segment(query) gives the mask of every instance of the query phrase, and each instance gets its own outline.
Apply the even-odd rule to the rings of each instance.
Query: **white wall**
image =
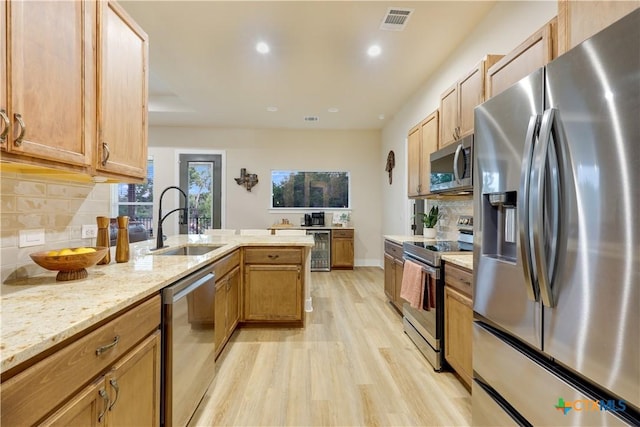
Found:
[[[380,131],[255,130],[241,129],[149,127],[149,154],[154,157],[155,180],[154,185],[156,199],[165,187],[178,184],[176,152],[187,150],[191,151],[222,152],[225,160],[226,174],[223,227],[236,229],[247,228],[265,228],[285,218],[294,224],[299,224],[303,212],[270,212],[270,177],[272,169],[323,170],[349,171],[351,178],[351,224],[355,229],[355,263],[360,266],[381,265],[381,207],[382,203],[379,176],[384,175],[385,159],[381,159]],[[250,192],[235,183],[234,178],[239,177],[241,168],[258,175],[259,182]],[[168,218],[163,226],[165,234],[175,234],[177,230],[177,214],[172,218]],[[168,211],[177,205],[178,199],[177,194],[163,201],[163,210]]]
[[[506,54],[554,17],[557,13],[557,1],[499,1],[472,33],[425,83],[382,130],[382,155],[386,157],[389,150],[394,150],[396,158],[396,168],[394,172],[394,184],[390,187],[386,177],[380,178],[382,190],[382,230],[383,234],[405,234],[409,228],[410,216],[407,194],[406,138],[409,129],[439,107],[440,94],[467,72],[486,54]]]

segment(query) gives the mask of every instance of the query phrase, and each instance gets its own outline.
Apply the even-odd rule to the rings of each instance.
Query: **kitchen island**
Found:
[[[203,255],[191,256],[161,256],[148,251],[155,243],[151,241],[139,242],[131,245],[131,260],[126,263],[114,263],[88,268],[89,276],[85,279],[75,281],[55,282],[56,272],[48,272],[40,276],[6,283],[1,286],[0,315],[2,326],[0,333],[0,371],[3,375],[23,363],[125,309],[151,296],[172,283],[240,248],[247,247],[303,247],[308,251],[314,244],[311,236],[227,236],[181,235],[168,238],[165,243],[169,249],[186,245],[204,245],[221,246]],[[311,311],[308,283],[303,294],[306,311]],[[309,266],[307,261],[304,276],[307,284],[310,276]]]

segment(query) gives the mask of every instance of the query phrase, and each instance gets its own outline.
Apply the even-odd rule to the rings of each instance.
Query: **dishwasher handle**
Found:
[[[195,274],[184,278],[172,285],[162,290],[164,304],[173,304],[209,281],[215,279],[215,275],[212,271],[205,274]]]

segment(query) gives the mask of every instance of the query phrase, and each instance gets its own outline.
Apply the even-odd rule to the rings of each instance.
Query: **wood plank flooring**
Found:
[[[471,424],[471,401],[469,393],[452,373],[436,373],[403,331],[401,317],[386,300],[383,290],[383,270],[378,268],[357,268],[352,271],[313,272],[311,289],[314,311],[308,314],[305,329],[243,328],[237,330],[218,360],[216,377],[191,421],[190,426],[461,426]]]

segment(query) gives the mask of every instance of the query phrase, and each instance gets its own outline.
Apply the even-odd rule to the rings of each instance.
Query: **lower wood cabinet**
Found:
[[[331,269],[353,269],[354,265],[354,230],[352,229],[345,230],[333,229],[331,235]]]
[[[244,281],[244,316],[243,320],[247,322],[303,322],[303,262],[304,256],[303,249],[297,248],[274,248],[251,248],[245,249]]]
[[[471,272],[446,263],[445,268],[445,318],[444,322],[445,332],[445,359],[457,373],[466,386],[470,389],[473,375],[472,364],[472,339],[473,305],[471,297]]]
[[[0,389],[2,395],[0,421],[2,425],[30,425],[42,423],[46,425],[134,425],[157,426],[160,421],[160,367],[161,341],[160,334],[161,306],[160,295],[156,296],[118,315],[33,364],[3,380]]]
[[[215,335],[216,357],[220,354],[225,345],[233,333],[239,321],[240,308],[240,267],[236,265],[235,268],[220,279],[216,280],[215,315]]]
[[[384,266],[384,282],[385,294],[389,300],[401,313],[402,307],[405,300],[400,297],[401,288],[403,276],[404,263],[403,256],[403,250],[401,246],[386,239],[385,243]]]
[[[157,331],[121,359],[106,375],[102,376],[77,394],[51,416],[45,419],[41,425],[113,426],[137,425],[154,426],[159,425],[160,365],[161,344],[160,331]]]

